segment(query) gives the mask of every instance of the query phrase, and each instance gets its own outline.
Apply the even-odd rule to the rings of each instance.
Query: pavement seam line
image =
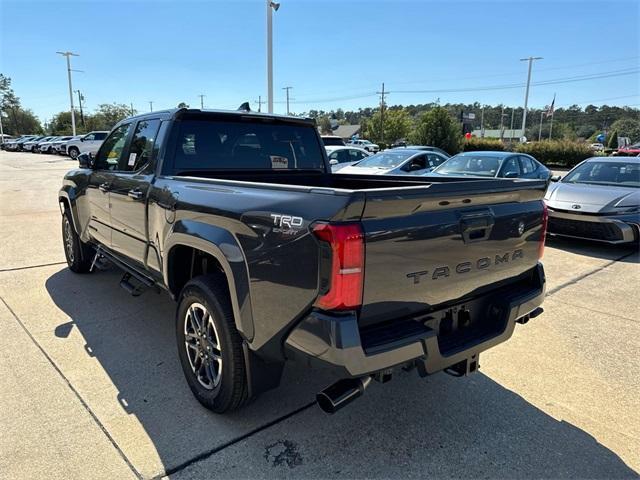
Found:
[[[89,414],[115,449],[126,464],[138,479],[143,479],[142,475],[137,470],[96,415],[91,408],[53,360],[44,349],[27,328],[14,311],[7,303],[4,298],[0,297],[0,300],[9,311],[20,326],[29,337],[34,345],[38,348],[46,359],[56,371],[76,397],[83,407]]]
[[[548,291],[545,296],[550,296],[569,286],[576,284],[580,281],[592,275],[600,272],[611,266],[616,263],[635,254],[637,252],[631,252],[614,259],[599,267],[589,272],[582,274],[577,277],[566,282]]]
[[[201,453],[184,462],[166,470],[155,476],[150,480],[158,480],[166,476],[169,476],[179,472],[190,466],[207,459],[223,450],[236,444],[279,423],[288,419],[310,408],[316,404],[316,400],[293,411],[279,417],[271,421],[225,443],[216,447]]]
[[[599,310],[584,306],[571,303],[564,300],[559,300],[562,304],[570,306],[581,309],[585,309],[591,312],[609,316],[634,323],[640,323],[639,320],[626,317],[618,315],[608,312],[604,312]]]
[[[21,271],[19,270],[38,268],[49,266],[60,265],[68,263],[66,261],[62,261],[60,262],[56,262],[44,264],[36,265],[21,267],[11,267],[13,268],[0,269],[0,273],[14,271]]]

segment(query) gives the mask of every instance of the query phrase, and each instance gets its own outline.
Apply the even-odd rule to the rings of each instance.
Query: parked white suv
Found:
[[[377,153],[379,150],[379,146],[369,141],[369,140],[360,139],[358,140],[352,140],[346,144],[348,146],[352,146],[360,148],[372,153]]]
[[[94,154],[96,154],[99,148],[109,132],[107,131],[92,131],[76,140],[71,140],[66,143],[66,153],[75,161],[80,153],[88,152]]]

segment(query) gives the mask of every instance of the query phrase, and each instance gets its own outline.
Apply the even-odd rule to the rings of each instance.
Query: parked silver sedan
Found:
[[[549,214],[548,234],[600,241],[615,244],[633,242],[637,242],[640,236],[640,159],[635,157],[615,158],[595,157],[583,161],[568,173],[562,180],[551,183],[545,196]]]

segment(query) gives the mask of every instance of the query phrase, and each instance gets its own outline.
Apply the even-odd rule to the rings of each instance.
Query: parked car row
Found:
[[[614,244],[629,243],[640,243],[640,157],[594,157],[581,162],[563,177],[553,175],[551,171],[532,156],[520,153],[492,151],[463,152],[452,157],[432,146],[406,146],[394,148],[372,155],[361,149],[349,146],[339,147],[326,147],[333,173],[371,175],[414,175],[437,178],[445,176],[460,177],[523,179],[544,179],[550,183],[545,196],[549,216],[548,231],[550,235],[585,239]]]
[[[26,135],[7,141],[2,144],[2,149],[9,151],[26,151],[34,153],[52,153],[69,156],[73,159],[77,159],[80,153],[87,152],[94,154],[96,153],[109,132],[105,131],[94,131],[86,134],[74,136],[48,136]]]

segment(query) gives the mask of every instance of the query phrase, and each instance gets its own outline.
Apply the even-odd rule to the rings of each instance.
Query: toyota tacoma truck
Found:
[[[285,361],[296,360],[332,368],[338,381],[317,394],[318,406],[331,414],[360,396],[372,380],[387,382],[400,367],[423,376],[443,371],[459,377],[478,370],[480,353],[510,338],[517,323],[524,323],[541,313],[546,279],[541,262],[548,213],[542,200],[546,186],[545,180],[398,177],[333,174],[314,120],[241,111],[208,111],[181,109],[146,114],[123,120],[114,127],[95,155],[86,152],[79,156],[79,168],[66,173],[59,195],[64,249],[69,269],[81,274],[114,265],[123,271],[121,286],[135,296],[147,289],[165,291],[177,302],[175,329],[179,357],[189,388],[204,406],[218,413],[232,411],[260,393],[278,386]]]

